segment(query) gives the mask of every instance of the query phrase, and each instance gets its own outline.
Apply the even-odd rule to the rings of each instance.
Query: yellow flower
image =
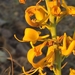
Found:
[[[56,6],[53,6],[51,10],[51,13],[55,16],[60,16],[61,15],[61,11],[60,7]]]
[[[32,6],[28,7],[25,11],[25,19],[28,24],[33,27],[38,27],[43,25],[43,23],[45,23],[48,19],[49,16],[46,14],[48,13],[45,8],[39,5],[35,6]],[[30,18],[35,17],[32,19]]]
[[[48,4],[49,8],[50,6],[51,13],[55,16],[59,16],[64,14],[69,15],[75,16],[75,7],[73,6],[68,6],[65,0],[62,0],[61,6],[66,9],[65,10],[61,11],[60,6],[60,0],[57,2],[57,0],[52,0],[54,1],[50,1]]]
[[[75,40],[72,40],[68,46],[67,45],[67,37],[66,33],[64,33],[63,46],[62,45],[61,51],[62,55],[67,56],[69,56],[73,51],[75,47]]]
[[[61,12],[60,6],[60,2],[58,2],[55,0],[51,1],[48,3],[48,5],[50,8],[51,14],[55,16],[60,16]]]
[[[75,16],[75,7],[71,6],[68,6],[67,9],[69,15]]]
[[[20,42],[31,42],[36,43],[36,41],[39,41],[45,38],[49,37],[49,35],[39,36],[41,32],[35,30],[31,28],[26,28],[24,32],[24,35],[22,40],[19,40],[16,36],[15,34],[14,37]]]
[[[70,72],[69,75],[75,75],[75,70],[70,68]]]
[[[73,6],[68,6],[65,1],[66,0],[62,0],[62,6],[67,10],[65,10],[67,15],[70,15],[75,16],[75,7]]]
[[[42,55],[42,49],[45,45],[46,47],[47,42],[45,42],[37,46],[35,46],[35,47],[30,49],[27,54],[27,58],[30,63],[31,63],[34,68],[39,68],[39,67],[43,68],[44,67],[48,64],[49,64],[48,60],[52,57],[53,53],[53,51],[50,51],[48,55],[47,56],[43,58],[39,61],[36,63],[33,62],[34,58],[34,57]]]
[[[33,66],[35,68],[43,66],[43,64],[41,64],[42,63],[44,62],[41,62],[40,64],[38,63],[34,63],[33,61],[34,57],[42,55],[42,48],[47,45],[45,44],[48,42],[45,42],[37,46],[35,46],[35,47],[30,49],[27,54],[27,58],[28,60]]]
[[[26,0],[19,0],[20,3],[25,4],[26,2]]]

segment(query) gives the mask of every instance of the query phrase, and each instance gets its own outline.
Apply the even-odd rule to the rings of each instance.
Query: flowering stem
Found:
[[[56,63],[55,68],[55,75],[61,75],[61,55],[58,49],[56,50],[55,51],[55,65]]]
[[[50,31],[52,38],[52,39],[56,39],[56,25],[52,25],[51,27],[50,25]]]
[[[52,15],[50,11],[50,8],[48,6],[48,2],[50,2],[50,0],[45,0],[47,8],[48,11],[50,15],[49,20],[50,21],[52,25],[50,25],[49,31],[50,31],[52,38],[52,39],[56,39],[57,38],[56,31],[56,27],[55,18],[54,20],[55,16]],[[60,51],[57,47],[57,43],[56,45],[55,50],[55,62],[54,71],[55,75],[61,75],[61,56]],[[55,45],[55,44],[54,43],[54,45]]]
[[[54,68],[55,72],[55,75],[61,75],[61,56],[60,51],[56,46],[55,49],[55,64]],[[51,36],[52,34],[52,39],[56,39],[56,35],[57,37],[56,32],[56,25],[54,25],[50,28]]]
[[[61,75],[61,56],[60,51],[56,46],[55,49],[55,64],[54,69],[55,71],[55,75]],[[56,39],[56,35],[57,37],[56,32],[56,25],[52,25],[54,26],[50,27],[50,32],[52,36],[52,39]]]

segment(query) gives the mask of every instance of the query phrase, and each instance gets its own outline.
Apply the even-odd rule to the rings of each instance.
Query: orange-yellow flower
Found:
[[[65,0],[62,0],[62,6],[67,10],[65,10],[67,15],[70,15],[75,16],[75,7],[73,6],[68,6]]]
[[[72,40],[68,46],[67,45],[67,37],[66,33],[64,33],[63,46],[62,45],[61,51],[62,55],[67,56],[69,56],[73,51],[75,47],[75,40]]]
[[[74,16],[75,16],[75,7],[71,6],[68,6],[67,9],[68,14]]]
[[[40,64],[39,63],[35,63],[33,62],[34,57],[42,55],[42,48],[47,45],[46,44],[47,42],[45,42],[37,46],[34,47],[35,47],[30,49],[27,54],[27,59],[28,59],[28,61],[32,64],[34,68],[40,67],[43,66],[44,63],[43,62],[45,61],[43,60],[43,62],[41,62]],[[42,63],[43,63],[43,64]]]
[[[60,3],[55,0],[51,1],[48,3],[48,5],[50,9],[51,14],[55,16],[60,16],[61,12],[60,5]]]
[[[69,75],[75,75],[75,70],[70,68],[70,72]]]
[[[35,30],[31,28],[26,28],[24,32],[24,35],[22,40],[19,40],[16,36],[15,34],[14,37],[20,42],[31,42],[36,43],[36,41],[39,41],[45,38],[49,37],[49,35],[39,36],[41,32]]]
[[[25,4],[26,2],[26,0],[19,0],[20,3]]]
[[[48,60],[52,57],[53,53],[53,51],[50,52],[47,56],[43,58],[39,61],[36,63],[33,62],[35,55],[36,57],[37,52],[33,51],[36,49],[33,48],[29,50],[27,54],[27,58],[30,63],[31,63],[34,68],[37,68],[42,67],[42,68],[46,66],[46,64],[49,64]],[[41,50],[42,50],[42,49],[41,48]]]
[[[31,6],[26,9],[25,14],[25,19],[28,24],[33,27],[38,27],[43,25],[43,23],[45,23],[48,19],[49,16],[47,16],[47,12],[45,8],[41,6],[37,5],[39,6]],[[34,17],[36,18],[33,18]],[[31,19],[32,18],[34,19]]]
[[[51,10],[51,14],[55,16],[60,16],[61,12],[61,11],[60,7],[56,6],[53,6]]]

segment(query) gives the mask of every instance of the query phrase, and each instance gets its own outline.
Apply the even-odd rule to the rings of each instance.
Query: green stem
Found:
[[[60,54],[60,50],[57,47],[55,47],[55,67],[54,68],[55,69],[55,75],[61,75],[61,54]],[[57,35],[56,35],[56,25],[52,25],[52,27],[50,28],[50,31],[52,36],[52,39],[56,39],[56,37]],[[56,45],[57,46],[57,45]]]
[[[52,39],[56,39],[56,35],[57,37],[56,32],[56,25],[51,25],[50,27],[50,31],[52,38]]]
[[[50,2],[50,0],[45,0],[48,12],[50,15],[49,20],[52,24],[51,26],[50,24],[49,30],[51,34],[52,38],[52,39],[56,39],[57,38],[56,31],[56,25],[55,18],[51,13],[50,8],[48,6],[48,2]],[[56,43],[55,52],[55,62],[54,71],[55,75],[61,75],[61,56],[60,51],[57,47],[58,45]],[[55,44],[54,45],[55,47]]]
[[[55,67],[55,72],[56,74],[54,75],[61,75],[61,55],[58,49],[56,50],[55,51],[55,65],[56,69]]]

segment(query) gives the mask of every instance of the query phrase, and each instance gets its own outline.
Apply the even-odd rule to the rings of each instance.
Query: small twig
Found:
[[[43,1],[45,0],[40,0],[35,4],[38,5]]]
[[[6,69],[4,73],[8,71],[8,70],[11,70],[10,67]],[[10,75],[11,71],[9,71],[8,74],[9,75]]]
[[[12,61],[16,63],[18,66],[22,68],[22,67],[16,60],[12,59],[10,57],[8,58],[7,59]]]
[[[68,62],[67,62],[60,68],[62,69],[66,66]]]
[[[4,47],[0,47],[1,48],[3,48],[9,55],[12,60],[12,56],[10,52],[5,48]],[[13,68],[13,62],[11,60],[11,75],[14,75]]]

